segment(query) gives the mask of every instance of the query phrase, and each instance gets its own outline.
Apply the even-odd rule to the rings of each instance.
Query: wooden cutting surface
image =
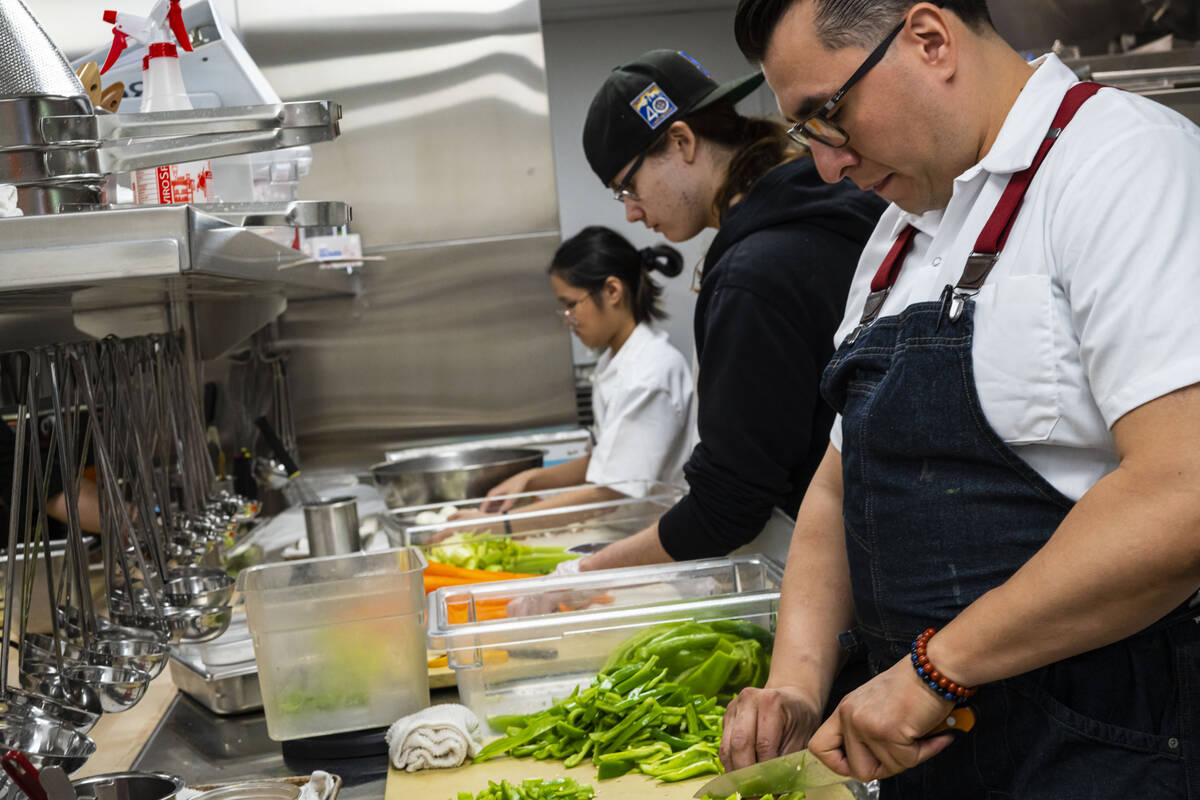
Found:
[[[485,763],[444,770],[427,770],[411,773],[400,771],[392,767],[387,778],[385,800],[454,800],[459,792],[477,793],[485,789],[490,781],[507,780],[514,783],[533,778],[549,779],[559,777],[570,777],[579,783],[593,786],[596,800],[684,800],[691,797],[712,775],[672,784],[657,784],[652,778],[639,774],[631,774],[601,782],[597,779],[595,766],[588,761],[568,771],[560,762],[525,759],[499,758]]]

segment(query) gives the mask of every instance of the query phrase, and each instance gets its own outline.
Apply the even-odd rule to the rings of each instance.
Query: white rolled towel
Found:
[[[15,185],[7,184],[0,184],[0,217],[19,216],[23,216],[23,211],[18,207],[17,188]]]
[[[482,745],[482,726],[480,720],[470,709],[458,704],[439,704],[425,709],[397,720],[386,733],[390,759],[396,768],[412,772],[424,769],[457,767],[478,753]]]

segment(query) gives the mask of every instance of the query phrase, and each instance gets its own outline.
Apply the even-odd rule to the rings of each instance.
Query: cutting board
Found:
[[[570,777],[579,783],[593,786],[597,800],[688,800],[712,775],[672,784],[657,784],[652,778],[639,774],[630,774],[601,782],[596,778],[596,767],[587,761],[572,769],[565,769],[561,762],[526,759],[499,758],[482,764],[468,765],[450,770],[428,770],[412,773],[403,772],[391,767],[387,778],[385,800],[454,800],[459,792],[478,793],[486,788],[489,780],[515,783],[532,778],[552,779],[558,777]]]

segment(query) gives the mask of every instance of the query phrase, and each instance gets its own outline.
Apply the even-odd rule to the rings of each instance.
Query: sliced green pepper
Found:
[[[634,761],[630,760],[619,760],[615,761],[611,761],[598,765],[598,780],[606,780],[626,774],[632,770],[636,765]]]

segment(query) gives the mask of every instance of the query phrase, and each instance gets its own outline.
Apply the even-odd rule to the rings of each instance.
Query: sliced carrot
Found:
[[[501,603],[491,604],[477,603],[475,607],[475,621],[502,619],[507,617],[507,599]],[[447,619],[452,624],[463,624],[471,621],[468,606],[464,604],[455,604],[447,607]]]
[[[539,577],[537,574],[482,570],[464,568],[430,560],[425,571],[425,575],[433,575],[457,577],[487,581],[506,580]]]

